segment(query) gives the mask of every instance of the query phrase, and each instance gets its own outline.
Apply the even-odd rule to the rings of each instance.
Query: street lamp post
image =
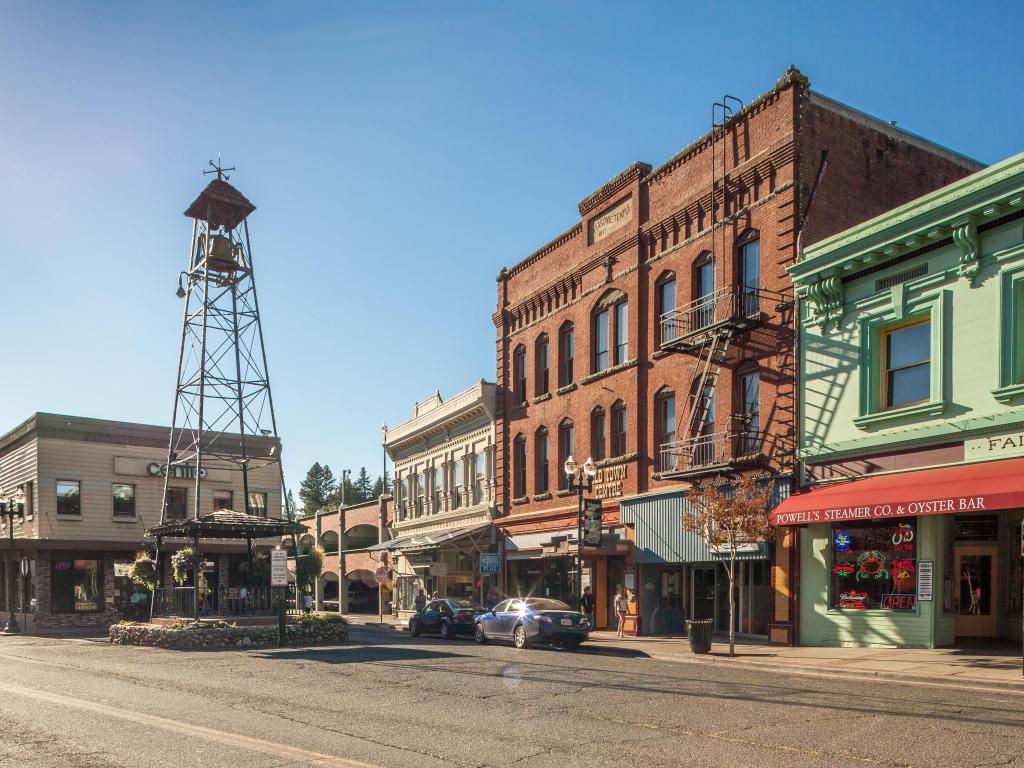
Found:
[[[13,557],[14,547],[13,527],[15,516],[24,520],[25,506],[23,502],[17,502],[14,498],[10,498],[6,503],[0,502],[0,517],[5,518],[9,534],[9,551],[12,557],[9,582],[7,592],[7,598],[9,614],[9,620],[2,630],[2,634],[17,634],[22,631],[18,624],[15,613],[16,600],[15,595],[18,578],[18,562],[19,558]]]
[[[383,542],[385,525],[384,508],[384,503],[383,498],[386,479],[387,455],[386,444],[387,440],[388,426],[383,422],[380,427],[382,436],[383,468],[383,472],[381,482],[381,497],[378,501],[379,505],[379,526],[378,543]],[[383,597],[384,579],[378,577],[378,595],[379,623],[383,625]],[[385,570],[385,579],[386,577],[386,556],[384,552],[381,553],[381,568]]]
[[[564,465],[564,470],[567,480],[567,487],[570,492],[575,491],[578,499],[577,530],[577,559],[575,591],[577,607],[581,609],[582,589],[583,549],[584,544],[583,521],[583,499],[584,489],[589,493],[592,489],[596,468],[591,457],[588,457],[586,461],[582,466],[578,466],[570,454]]]

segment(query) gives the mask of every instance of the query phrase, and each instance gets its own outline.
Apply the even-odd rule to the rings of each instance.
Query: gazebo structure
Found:
[[[276,612],[278,601],[285,599],[287,587],[271,588],[268,580],[266,584],[254,584],[252,571],[254,545],[258,540],[272,538],[278,543],[283,536],[301,535],[307,531],[307,526],[297,522],[275,519],[229,510],[219,510],[204,515],[165,522],[145,531],[145,537],[155,540],[157,553],[166,539],[188,540],[193,549],[193,586],[163,586],[159,571],[152,606],[152,618],[200,618],[204,616],[270,616]],[[233,589],[219,584],[217,594],[208,596],[200,594],[203,557],[200,543],[205,540],[246,540],[249,564],[245,589]]]

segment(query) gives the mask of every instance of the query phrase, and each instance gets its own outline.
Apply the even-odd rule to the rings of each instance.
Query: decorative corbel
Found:
[[[807,287],[807,296],[813,307],[814,316],[813,321],[817,323],[821,329],[825,330],[830,321],[834,320],[838,323],[842,316],[843,300],[842,281],[836,274],[820,278]]]
[[[960,248],[961,252],[959,259],[958,274],[973,280],[976,276],[980,267],[980,241],[978,235],[975,217],[973,214],[969,214],[962,219],[952,224],[952,238],[955,244]]]

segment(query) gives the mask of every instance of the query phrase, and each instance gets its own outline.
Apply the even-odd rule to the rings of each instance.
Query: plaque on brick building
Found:
[[[609,208],[589,222],[589,242],[593,244],[603,239],[615,231],[627,225],[631,219],[632,213],[632,197],[627,197]]]

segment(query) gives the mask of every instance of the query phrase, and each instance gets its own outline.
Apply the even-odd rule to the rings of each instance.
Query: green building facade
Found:
[[[1020,640],[1022,620],[1021,522],[1024,510],[1024,157],[1022,153],[812,246],[792,268],[799,311],[801,491],[772,512],[776,524],[795,526],[800,554],[797,574],[800,645],[934,647],[962,643],[983,645]]]

